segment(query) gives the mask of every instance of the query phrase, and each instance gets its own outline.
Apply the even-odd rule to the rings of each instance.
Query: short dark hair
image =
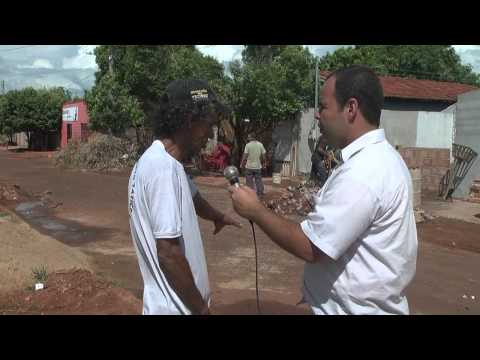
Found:
[[[361,113],[369,123],[378,127],[380,123],[381,112],[384,102],[384,98],[383,89],[380,80],[373,70],[363,65],[354,65],[349,67],[337,70],[330,74],[327,78],[335,77],[335,97],[338,105],[342,107],[346,105],[348,99],[353,98],[357,99]]]
[[[155,137],[168,136],[172,136],[185,125],[187,119],[191,114],[191,120],[194,121],[212,114],[227,113],[228,109],[218,101],[216,95],[205,81],[197,80],[175,80],[168,85],[165,93],[161,98],[159,103],[155,104],[150,114],[150,119]]]

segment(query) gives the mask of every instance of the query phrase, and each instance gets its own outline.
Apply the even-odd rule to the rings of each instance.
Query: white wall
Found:
[[[455,143],[462,145],[468,146],[478,154],[480,154],[480,90],[475,90],[458,96],[456,115],[456,126]],[[478,155],[471,165],[471,167],[460,184],[458,188],[453,195],[455,197],[465,198],[469,196],[470,188],[474,179],[480,179],[480,158]]]
[[[417,120],[417,132],[416,147],[434,148],[445,148],[452,149],[453,135],[453,124],[454,114],[446,112],[419,112]]]
[[[412,147],[439,148],[452,148],[453,137],[454,133],[454,122],[455,112],[435,112],[413,111],[400,111],[382,110],[380,127],[384,129],[387,139],[393,146]]]
[[[382,110],[381,114],[380,127],[384,129],[387,139],[391,144],[392,146],[411,147],[416,147],[416,137],[417,125],[418,111],[408,111],[386,110]]]

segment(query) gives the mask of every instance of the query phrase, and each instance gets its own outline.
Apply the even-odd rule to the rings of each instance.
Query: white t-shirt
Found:
[[[409,309],[405,289],[414,276],[416,269],[417,243],[417,233],[413,209],[412,184],[410,174],[403,160],[395,149],[386,141],[383,128],[367,133],[346,147],[341,152],[344,163],[337,167],[315,198],[314,210],[300,226],[310,241],[328,256],[316,263],[305,265],[303,296],[316,314],[409,314]]]
[[[206,260],[197,217],[192,197],[196,195],[196,188],[187,176],[181,163],[167,153],[162,142],[156,139],[141,157],[133,169],[131,174],[128,188],[129,194],[129,208],[131,233],[144,283],[143,304],[143,314],[192,314],[169,284],[159,265],[156,243],[156,239],[180,237],[181,248],[188,262],[194,278],[195,284],[204,300],[209,302],[211,293],[209,285]]]
[[[255,140],[249,142],[245,147],[244,154],[248,155],[246,164],[246,168],[249,169],[258,170],[262,169],[261,158],[266,152],[265,148],[261,142]]]

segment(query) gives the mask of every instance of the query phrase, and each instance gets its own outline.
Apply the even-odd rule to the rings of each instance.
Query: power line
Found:
[[[19,47],[15,48],[5,49],[0,49],[0,51],[4,52],[13,51],[26,48],[38,46],[40,45],[28,45],[26,46]]]

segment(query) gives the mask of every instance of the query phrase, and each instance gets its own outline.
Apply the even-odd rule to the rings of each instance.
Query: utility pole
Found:
[[[319,76],[318,61],[318,57],[316,58],[315,71],[315,114],[318,110],[318,84]]]
[[[5,80],[2,80],[2,94],[5,94]]]
[[[318,111],[319,90],[319,72],[318,61],[318,57],[316,58],[315,71],[315,101],[314,118],[315,116],[315,115]],[[319,125],[315,126],[316,139],[318,142],[319,135],[320,137],[319,131],[319,127],[317,126]]]

